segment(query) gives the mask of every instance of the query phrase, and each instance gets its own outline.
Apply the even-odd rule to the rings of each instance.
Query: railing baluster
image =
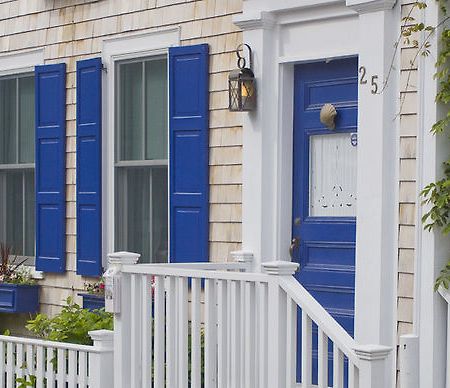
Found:
[[[13,360],[13,354],[14,346],[12,343],[8,343],[7,346],[7,352],[6,356],[7,360],[6,369],[6,387],[9,388],[13,388],[14,369]]]
[[[192,283],[191,320],[191,388],[201,388],[201,319],[200,314],[201,280],[197,278],[193,278]]]
[[[77,386],[76,382],[77,368],[77,352],[73,350],[69,350],[68,353],[68,388],[76,388]]]
[[[152,323],[151,319],[152,303],[152,298],[151,277],[147,275],[142,276],[141,291],[142,315],[142,321],[141,325],[142,331],[142,366],[141,370],[142,386],[147,388],[151,386],[152,350]]]
[[[51,347],[47,348],[46,357],[46,370],[47,384],[47,388],[54,388],[55,386],[55,372],[57,368],[57,353],[55,349]]]
[[[242,367],[240,377],[240,386],[245,388],[246,381],[245,383],[246,367],[246,345],[245,328],[246,310],[245,287],[246,281],[240,281],[241,302],[240,303],[240,319],[239,324],[240,326],[239,333],[240,331],[239,349],[240,358]]]
[[[65,375],[66,361],[65,350],[63,349],[57,349],[57,379],[58,387],[64,386],[65,380]]]
[[[245,330],[244,334],[245,342],[245,387],[255,387],[255,356],[256,352],[255,347],[255,335],[256,337],[255,328],[255,314],[256,314],[255,288],[253,282],[245,282],[245,320]]]
[[[310,388],[311,384],[312,372],[312,323],[311,319],[306,312],[302,310],[302,349],[301,358],[302,388]]]
[[[286,299],[286,310],[287,314],[286,325],[286,367],[287,383],[289,387],[295,386],[296,382],[296,365],[297,343],[297,306],[289,296]]]
[[[176,342],[177,338],[176,327],[176,302],[175,277],[167,277],[166,319],[166,325],[167,329],[166,338],[166,379],[168,387],[177,387],[176,376]]]
[[[178,320],[178,336],[179,334],[178,343],[178,386],[183,387],[188,387],[188,279],[184,277],[179,277],[177,281],[178,311],[179,315]]]
[[[164,276],[155,276],[155,312],[154,310],[155,317],[155,329],[154,334],[155,344],[154,367],[154,387],[165,387],[165,299]]]
[[[359,386],[359,381],[358,370],[355,366],[353,362],[349,361],[348,362],[348,387],[351,388],[358,388]]]
[[[0,387],[4,387],[6,385],[4,380],[5,378],[5,355],[6,347],[4,342],[2,341],[0,341]]]
[[[216,312],[216,305],[215,280],[206,279],[205,284],[205,388],[211,388],[216,387],[216,359],[217,355],[216,351],[217,341]]]
[[[131,283],[131,298],[129,302],[131,305],[131,334],[130,348],[131,352],[130,357],[130,385],[133,387],[140,387],[141,365],[141,346],[140,325],[141,321],[140,317],[141,313],[140,309],[141,305],[140,299],[141,295],[139,291],[140,280],[141,276],[132,274],[130,279]]]
[[[79,388],[86,388],[87,386],[87,372],[87,353],[85,352],[79,352],[79,357],[78,361],[79,365],[79,376],[78,380],[79,384]]]
[[[328,388],[328,338],[326,334],[322,330],[319,326],[318,329],[318,388]]]
[[[336,345],[337,344],[333,344],[333,388],[343,388],[344,375],[343,370],[344,372],[344,356],[342,352]]]
[[[228,314],[227,311],[228,304],[227,295],[227,282],[222,280],[218,281],[218,369],[217,373],[218,377],[218,388],[228,388],[227,377],[227,340],[228,342],[227,335],[228,330],[227,323]]]
[[[23,353],[24,348],[23,344],[19,343],[17,344],[16,345],[16,356],[15,371],[16,375],[18,378],[22,378],[25,374],[25,369],[26,367],[24,359],[24,351]]]
[[[30,375],[35,375],[35,363],[34,350],[33,345],[29,344],[27,345],[26,346],[26,356],[27,374]]]
[[[241,339],[240,334],[240,318],[241,310],[240,303],[241,305],[240,285],[238,281],[233,281],[231,285],[231,301],[230,305],[231,329],[230,337],[231,341],[231,351],[230,358],[231,356],[230,369],[231,387],[236,387],[240,386],[241,379],[240,377],[241,371],[240,348],[240,343]]]
[[[36,377],[36,388],[43,388],[44,386],[45,366],[45,358],[44,353],[45,355],[44,349],[42,346],[38,345],[37,347],[36,345],[36,371],[35,369]]]
[[[258,341],[257,341],[259,357],[258,362],[256,386],[263,388],[267,387],[268,372],[267,351],[268,332],[267,329],[267,302],[268,304],[267,284],[258,282],[256,286],[258,313]]]

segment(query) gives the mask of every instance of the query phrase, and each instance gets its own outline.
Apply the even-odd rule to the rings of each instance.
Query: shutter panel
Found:
[[[208,137],[209,117],[208,44],[192,46],[169,48],[169,94],[170,116],[170,256],[171,262],[201,262],[208,261],[209,213],[209,161],[208,152],[209,142]]]
[[[101,274],[102,268],[102,231],[101,224],[102,218],[101,199],[102,195],[101,152],[101,112],[102,96],[101,73],[102,65],[100,57],[77,62],[77,146],[76,150],[77,164],[76,168],[77,206],[77,274],[88,276],[97,276]]]
[[[36,270],[51,272],[65,272],[66,220],[65,179],[65,144],[66,96],[66,64],[59,64],[39,66],[35,67],[35,88],[36,96],[35,100],[36,128],[36,150],[35,154],[36,196]]]

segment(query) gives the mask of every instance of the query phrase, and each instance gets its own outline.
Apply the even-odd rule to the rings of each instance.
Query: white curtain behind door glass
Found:
[[[309,181],[310,185],[309,200],[309,216],[336,217],[352,217],[356,216],[356,179],[357,147],[351,144],[351,133],[335,133],[337,134],[316,135],[310,136],[310,164]]]

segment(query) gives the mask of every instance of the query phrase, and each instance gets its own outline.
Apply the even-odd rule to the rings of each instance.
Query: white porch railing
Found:
[[[446,302],[447,304],[447,357],[445,365],[447,365],[446,374],[446,388],[450,388],[450,291],[446,289],[441,286],[439,289],[440,294]]]
[[[117,253],[114,258],[120,281],[120,306],[115,315],[115,388],[166,387],[218,388],[285,387],[324,387],[374,388],[385,387],[385,360],[391,349],[380,346],[359,346],[345,331],[292,276],[298,265],[286,262],[275,262],[264,265],[266,273],[245,273],[246,263],[164,265],[135,264],[121,265]],[[317,325],[317,370],[313,370],[313,324]],[[301,310],[301,331],[297,329],[297,314]],[[301,333],[301,349],[298,353],[297,333]],[[301,365],[301,379],[297,375],[297,362]],[[329,367],[329,349],[332,349],[332,362]],[[130,264],[130,255],[123,258]]]
[[[109,388],[113,386],[113,376],[112,372],[113,362],[113,331],[100,330],[89,333],[94,342],[94,346],[88,346],[39,340],[30,338],[21,338],[9,336],[0,336],[0,388],[14,388],[20,385],[20,379],[25,379],[31,383],[31,378],[35,379],[35,385],[29,385],[38,388],[71,387],[86,388]]]

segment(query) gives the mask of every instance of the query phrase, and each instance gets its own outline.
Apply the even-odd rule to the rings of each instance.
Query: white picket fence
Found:
[[[447,304],[447,321],[446,319],[447,325],[447,356],[446,363],[447,367],[446,372],[446,388],[450,388],[450,291],[446,289],[441,286],[439,289],[440,294],[446,302]]]
[[[66,388],[108,388],[113,387],[113,331],[99,330],[88,333],[94,341],[94,346],[88,346],[39,340],[38,339],[7,336],[0,336],[0,388],[15,388],[20,385],[21,378],[31,382],[34,377],[36,388]]]
[[[265,273],[246,272],[247,263],[170,264],[160,265],[133,264],[133,257],[125,253],[114,255],[113,265],[120,279],[120,312],[115,314],[115,387],[175,387],[210,388],[295,387],[374,388],[385,387],[386,359],[391,349],[380,346],[359,346],[346,332],[292,276],[298,265],[287,262],[274,262],[264,265]],[[313,341],[317,341],[317,368],[313,369]],[[297,325],[297,315],[301,310],[301,331]],[[301,333],[300,352],[297,346],[297,333]],[[313,324],[317,326],[317,340],[313,335]],[[297,361],[300,365],[301,377],[297,376]],[[329,349],[332,349],[332,362],[329,364]]]

